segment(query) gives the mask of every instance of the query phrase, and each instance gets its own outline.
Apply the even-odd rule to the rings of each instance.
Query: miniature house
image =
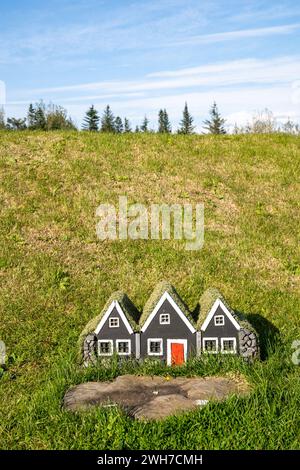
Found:
[[[229,307],[219,291],[215,289],[207,289],[200,299],[198,320],[194,318],[172,285],[165,282],[158,284],[145,305],[143,312],[141,316],[126,294],[118,292],[112,295],[98,316],[88,323],[80,337],[80,352],[86,365],[100,358],[104,359],[116,355],[122,358],[133,358],[138,360],[147,358],[160,359],[168,365],[181,365],[190,357],[204,353],[238,354],[246,358],[256,358],[259,354],[258,337],[254,329],[241,315],[236,313]]]

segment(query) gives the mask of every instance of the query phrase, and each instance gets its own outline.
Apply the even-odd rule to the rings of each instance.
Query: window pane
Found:
[[[117,318],[110,318],[109,322],[109,326],[112,327],[118,327],[119,325],[119,319]]]
[[[224,325],[224,316],[216,316],[215,319],[215,325]]]
[[[234,341],[232,340],[224,340],[223,343],[223,350],[226,351],[233,351],[234,349]]]
[[[155,353],[160,353],[161,351],[161,343],[157,341],[158,342],[154,341],[151,341],[150,344],[150,352]]]
[[[118,345],[118,352],[121,353],[129,353],[129,342],[125,341],[127,342],[119,342]]]
[[[205,340],[205,349],[208,351],[216,351],[216,340]]]
[[[111,343],[109,342],[101,342],[100,345],[100,353],[103,354],[109,354],[111,351]]]
[[[162,324],[166,323],[164,324],[169,324],[170,322],[170,315],[168,314],[161,314],[160,317],[160,323]]]

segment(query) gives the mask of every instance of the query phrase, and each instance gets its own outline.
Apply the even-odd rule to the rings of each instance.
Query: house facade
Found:
[[[196,329],[188,318],[184,312],[169,293],[165,291],[158,300],[156,305],[147,317],[141,326],[140,334],[141,336],[141,357],[154,357],[159,358],[169,365],[179,365],[184,363],[192,354],[196,354],[197,350],[197,340]]]
[[[126,315],[118,301],[113,301],[100,321],[95,329],[95,332],[97,344],[97,350],[96,352],[99,357],[104,357],[111,356],[116,353],[117,355],[127,357],[129,358],[136,357],[136,335],[134,330],[126,317]]]
[[[163,282],[156,287],[146,303],[141,316],[127,295],[120,292],[113,294],[99,315],[89,323],[80,336],[80,353],[85,364],[116,355],[122,359],[130,358],[140,360],[147,359],[158,359],[170,366],[184,364],[189,357],[205,353],[212,354],[238,354],[248,358],[253,358],[259,356],[258,336],[252,326],[242,317],[234,312],[228,305],[217,289],[209,289],[200,297],[198,318],[197,322],[172,285]]]
[[[217,352],[226,353],[239,353],[239,337],[240,325],[220,299],[217,299],[214,304],[201,327],[201,347],[204,352],[219,353]]]

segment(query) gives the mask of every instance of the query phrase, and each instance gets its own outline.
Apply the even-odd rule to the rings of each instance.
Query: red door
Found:
[[[171,343],[171,364],[174,365],[180,365],[184,363],[184,345],[180,343]]]

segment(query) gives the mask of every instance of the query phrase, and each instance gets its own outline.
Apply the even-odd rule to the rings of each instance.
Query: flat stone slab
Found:
[[[207,403],[212,400],[221,401],[232,395],[247,395],[250,391],[250,386],[243,377],[224,377],[188,378],[180,377],[174,378],[158,376],[147,376],[123,375],[110,382],[87,382],[70,388],[64,396],[64,406],[67,410],[74,411],[86,410],[94,406],[121,406],[128,414],[136,419],[145,420],[162,419],[174,414],[194,409]]]

